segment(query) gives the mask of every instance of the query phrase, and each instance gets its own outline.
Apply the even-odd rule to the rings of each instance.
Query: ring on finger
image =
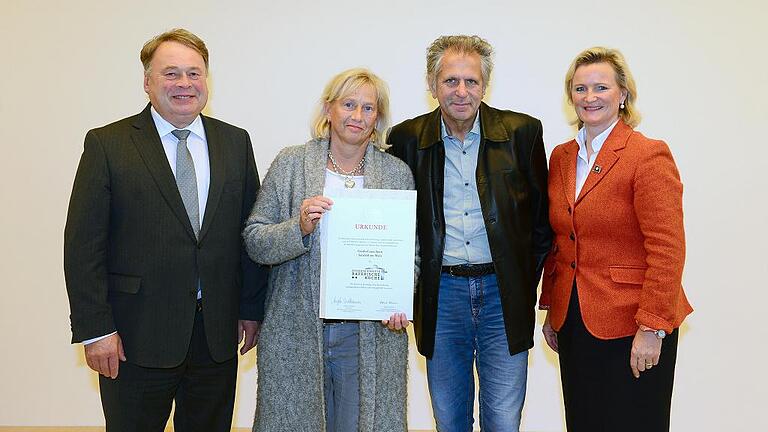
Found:
[[[308,216],[309,212],[308,207],[305,207],[303,211],[304,214]]]

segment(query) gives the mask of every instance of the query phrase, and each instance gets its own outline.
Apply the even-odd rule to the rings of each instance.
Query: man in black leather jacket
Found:
[[[418,234],[422,269],[415,297],[414,320],[418,349],[427,359],[427,372],[434,416],[439,431],[469,431],[473,425],[474,369],[475,361],[480,382],[480,423],[483,430],[518,430],[525,393],[527,373],[527,350],[533,346],[536,292],[544,259],[551,245],[547,200],[547,166],[540,121],[525,114],[495,109],[481,102],[492,68],[492,47],[478,36],[443,36],[434,41],[427,51],[427,77],[430,90],[441,106],[434,111],[403,122],[392,128],[387,141],[393,146],[388,150],[411,166],[416,181]]]

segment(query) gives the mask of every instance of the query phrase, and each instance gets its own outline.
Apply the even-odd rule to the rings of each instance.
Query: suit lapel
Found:
[[[589,173],[579,196],[576,200],[576,205],[609,174],[609,172],[619,159],[618,151],[624,148],[627,140],[632,132],[630,128],[621,121],[619,121],[611,132],[600,151],[594,164],[592,169]]]
[[[150,104],[136,118],[133,124],[132,140],[146,166],[165,200],[182,225],[184,225],[190,236],[195,238],[187,213],[185,209],[172,171],[150,112]]]
[[[221,196],[226,176],[224,158],[224,150],[225,142],[218,129],[207,117],[201,115],[202,120],[205,131],[209,155],[210,175],[210,179],[209,188],[205,211],[201,226],[200,235],[201,242],[208,231],[214,219]]]
[[[565,154],[560,160],[560,170],[564,187],[564,193],[570,206],[573,207],[575,201],[576,175],[576,160],[578,153],[578,145],[575,140],[573,140],[564,146]]]

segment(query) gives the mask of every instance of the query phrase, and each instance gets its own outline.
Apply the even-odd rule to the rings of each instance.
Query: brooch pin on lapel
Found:
[[[601,166],[597,165],[594,165],[593,170],[596,173],[600,173],[602,169]]]

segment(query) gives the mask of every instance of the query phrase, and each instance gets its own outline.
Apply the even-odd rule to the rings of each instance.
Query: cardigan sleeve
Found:
[[[299,221],[300,214],[294,212],[292,208],[294,195],[298,186],[296,184],[302,177],[296,174],[296,168],[301,166],[299,153],[289,148],[281,151],[268,170],[251,213],[244,228],[243,235],[249,256],[257,263],[268,265],[276,265],[293,259],[309,251],[309,243],[305,244],[300,228]]]

